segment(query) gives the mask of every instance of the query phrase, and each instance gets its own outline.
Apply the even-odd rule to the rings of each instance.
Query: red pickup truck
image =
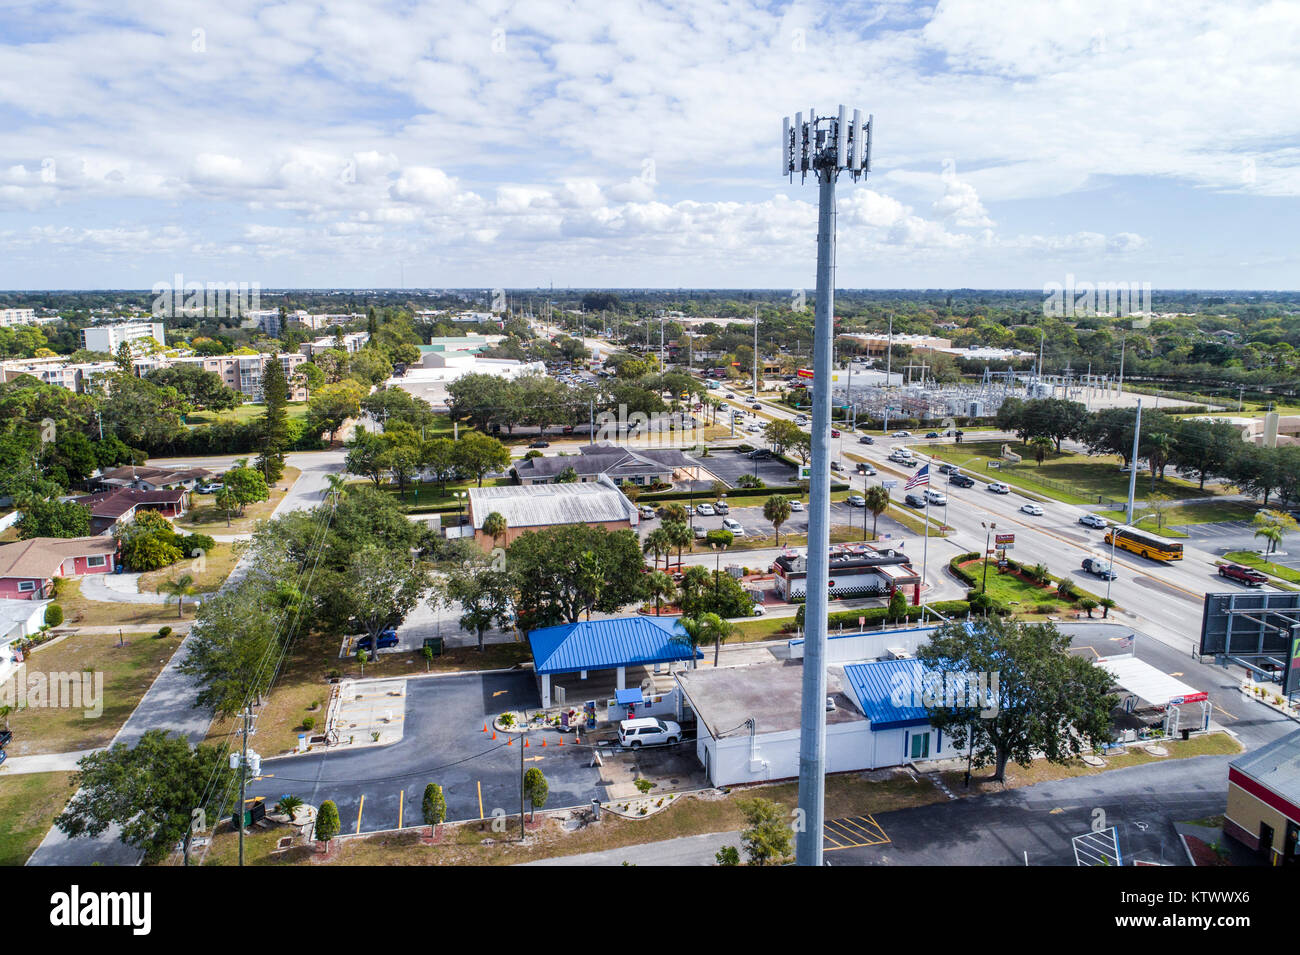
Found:
[[[1237,581],[1248,586],[1259,586],[1268,581],[1267,575],[1255,569],[1235,564],[1219,565],[1218,571],[1219,576]]]

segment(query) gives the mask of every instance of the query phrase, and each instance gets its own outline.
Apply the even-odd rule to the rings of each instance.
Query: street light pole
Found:
[[[857,181],[869,172],[871,118],[864,123],[861,111],[853,110],[851,125],[846,109],[841,105],[837,117],[798,114],[784,120],[782,140],[782,175],[806,177],[811,173],[819,184],[819,204],[811,441],[812,452],[807,559],[806,637],[802,679],[798,799],[801,825],[796,837],[796,862],[804,867],[822,865],[824,812],[826,660],[830,521],[830,422],[836,226],[835,214],[836,182],[842,171]]]
[[[988,562],[987,558],[991,536],[997,525],[993,522],[986,523],[981,521],[982,525],[986,527],[986,545],[983,557],[984,561],[983,574],[981,589],[981,593],[986,593]]]

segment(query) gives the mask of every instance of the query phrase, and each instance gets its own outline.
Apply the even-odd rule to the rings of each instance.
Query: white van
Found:
[[[679,724],[654,718],[637,718],[620,722],[619,731],[619,741],[622,746],[630,748],[663,743],[677,743],[681,738],[681,730]]]

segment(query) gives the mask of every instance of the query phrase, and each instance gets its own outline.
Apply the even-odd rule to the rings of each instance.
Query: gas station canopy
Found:
[[[1171,706],[1208,700],[1208,693],[1193,688],[1132,655],[1100,658],[1096,663],[1110,673],[1117,685],[1148,703],[1158,706]]]

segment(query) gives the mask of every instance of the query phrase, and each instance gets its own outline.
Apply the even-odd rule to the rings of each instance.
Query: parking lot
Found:
[[[263,760],[264,776],[249,785],[249,797],[263,796],[272,805],[281,795],[292,794],[315,806],[330,798],[338,805],[344,833],[370,832],[420,823],[420,806],[425,786],[432,781],[444,787],[448,820],[476,819],[500,807],[510,814],[519,810],[520,739],[499,732],[493,742],[490,721],[502,712],[536,709],[540,704],[534,676],[527,671],[409,679],[403,740],[390,746],[332,751],[321,749],[306,755]],[[601,795],[601,770],[590,766],[591,750],[573,745],[573,734],[565,735],[565,746],[556,746],[561,734],[551,731],[529,732],[524,766],[541,768],[550,784],[549,807],[579,806]]]
[[[700,464],[722,481],[734,487],[743,475],[755,474],[770,486],[787,486],[797,482],[797,470],[776,458],[754,459],[728,448],[723,448],[712,452],[709,457],[699,459]],[[707,492],[712,484],[712,480],[694,481],[695,490]],[[762,446],[760,441],[749,441],[757,447]]]

